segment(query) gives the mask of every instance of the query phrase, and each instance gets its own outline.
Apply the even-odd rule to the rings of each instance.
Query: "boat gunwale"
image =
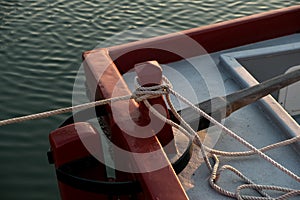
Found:
[[[202,46],[207,51],[198,53],[192,52],[188,53],[186,57],[192,57],[207,53],[211,53],[257,42],[300,32],[300,25],[297,21],[300,17],[300,5],[269,11],[235,19],[214,24],[190,29],[179,32],[141,40],[125,44],[109,47],[106,48],[111,58],[121,73],[122,74],[133,68],[134,64],[149,60],[149,55],[156,55],[150,58],[157,57],[156,59],[159,63],[164,64],[178,61],[182,59],[180,56],[171,55],[167,52],[160,51],[157,47],[163,47],[171,46],[185,37],[189,37]],[[255,28],[255,34],[252,33]]]
[[[191,38],[203,46],[206,51],[200,53],[211,53],[234,47],[295,33],[300,31],[300,24],[296,23],[294,19],[300,18],[300,5],[292,7],[264,13],[207,26],[202,27],[163,36],[144,40],[123,45],[88,51],[83,53],[84,67],[86,75],[87,86],[95,95],[90,100],[98,100],[102,98],[109,98],[115,95],[131,94],[129,89],[122,76],[122,74],[132,69],[135,64],[150,60],[156,60],[162,64],[178,61],[183,58],[170,52],[154,49],[155,45],[167,46],[187,36]],[[156,198],[153,194],[163,195],[161,192],[169,191],[171,200],[175,195],[177,199],[188,199],[185,193],[181,193],[183,189],[177,177],[172,171],[165,170],[166,174],[158,172],[154,177],[160,177],[159,180],[172,180],[173,186],[168,190],[164,190],[160,187],[156,185],[149,185],[154,180],[149,176],[154,173],[145,174],[141,174],[136,177],[141,181],[147,195],[152,199]],[[125,134],[117,125],[115,120],[112,116],[109,123],[115,131],[115,135],[120,136],[121,143],[126,146],[134,149],[134,141]],[[161,147],[158,140],[154,138],[143,143],[143,149],[151,149],[154,141],[154,146]],[[263,35],[249,33],[254,27],[264,29],[260,31]],[[139,110],[139,106],[131,100],[131,109],[136,111]],[[119,94],[114,93],[114,89],[117,84],[121,89]],[[198,55],[194,52],[188,52],[187,56],[192,57]],[[107,111],[111,114],[112,108],[108,104]],[[120,107],[119,113],[128,108],[124,108]],[[146,163],[135,163],[142,167]],[[269,32],[277,26],[276,32]],[[270,22],[267,30],[265,26]],[[257,27],[257,23],[261,25]]]

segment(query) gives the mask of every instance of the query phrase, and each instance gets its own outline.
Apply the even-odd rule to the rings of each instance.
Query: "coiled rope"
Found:
[[[288,145],[300,140],[300,136],[296,137],[258,149],[232,131],[200,109],[178,93],[174,91],[171,84],[167,78],[163,76],[163,84],[150,87],[143,87],[139,85],[137,76],[135,79],[136,90],[130,95],[120,96],[79,105],[55,110],[48,111],[36,114],[29,115],[0,121],[0,126],[36,119],[44,118],[55,115],[81,110],[114,102],[132,99],[138,102],[143,102],[149,110],[151,112],[161,120],[179,130],[195,142],[195,144],[199,146],[205,162],[211,173],[209,181],[211,187],[221,194],[241,200],[271,200],[269,199],[283,200],[300,194],[300,190],[269,185],[257,185],[232,166],[226,165],[219,167],[219,156],[234,157],[248,156],[256,154],[298,182],[300,182],[300,177],[277,162],[262,152],[283,146]],[[212,149],[204,145],[198,135],[182,117],[176,111],[170,97],[171,94],[192,108],[196,112],[218,127],[227,134],[248,148],[251,151],[239,152],[229,152]],[[238,187],[235,192],[231,192],[224,189],[217,185],[217,181],[221,174],[225,170],[230,170],[246,182],[245,184]],[[156,98],[160,96],[165,96],[168,104],[171,110],[180,123],[180,125],[168,119],[151,106],[148,99]],[[261,197],[241,195],[241,191],[249,188],[257,191],[263,196]],[[284,194],[276,198],[271,197],[263,190],[270,190],[283,192]],[[207,155],[209,153],[211,154],[215,162],[213,166],[211,164]]]

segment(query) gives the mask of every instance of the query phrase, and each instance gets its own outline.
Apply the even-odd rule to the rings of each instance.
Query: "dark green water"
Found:
[[[0,2],[0,87],[0,119],[4,119],[72,105],[72,92],[74,80],[81,63],[81,53],[103,43],[106,46],[117,42],[108,40],[118,33],[130,29],[149,27],[160,27],[167,30],[176,31],[204,25],[283,7],[299,4],[300,0],[289,1],[283,0],[271,0],[241,1],[226,0],[222,1],[204,0],[191,1],[183,0],[170,1],[156,0],[149,1],[135,0],[131,1],[127,0],[83,1],[52,0],[28,1],[9,0]],[[30,200],[40,199],[51,200],[59,198],[53,166],[49,166],[46,156],[46,152],[49,146],[48,137],[49,132],[55,129],[67,115],[61,115],[46,119],[38,120],[0,127],[0,199],[7,200],[15,199]],[[118,38],[118,42],[123,43],[135,38]],[[137,32],[137,37],[144,37]]]

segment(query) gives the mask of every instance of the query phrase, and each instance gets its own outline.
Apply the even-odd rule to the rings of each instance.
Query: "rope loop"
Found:
[[[200,147],[201,153],[207,166],[211,171],[211,177],[209,180],[211,187],[221,194],[241,200],[268,200],[273,199],[263,189],[286,192],[287,193],[275,199],[281,200],[300,195],[299,190],[292,189],[275,186],[268,186],[270,185],[262,186],[256,184],[238,170],[229,165],[224,165],[219,170],[219,159],[216,154],[220,156],[239,157],[252,155],[256,154],[300,183],[300,177],[284,167],[262,152],[299,141],[300,137],[296,137],[292,139],[274,144],[268,146],[262,149],[258,149],[229,129],[203,111],[199,108],[195,106],[189,101],[175,91],[173,89],[171,84],[167,78],[163,77],[164,84],[150,87],[141,87],[138,82],[138,77],[135,80],[137,91],[143,91],[135,93],[142,96],[136,98],[136,100],[143,101],[147,108],[155,115],[162,120],[174,127],[179,129],[183,134],[194,137],[193,142]],[[227,134],[245,146],[250,149],[250,151],[242,152],[226,152],[212,149],[204,145],[198,135],[183,119],[177,112],[174,107],[170,98],[170,93],[188,105],[199,114],[220,128]],[[168,104],[175,117],[178,119],[182,126],[167,119],[153,108],[148,101],[149,97],[148,95],[153,95],[155,98],[159,95],[165,95]],[[222,172],[226,170],[231,171],[247,183],[239,186],[235,192],[228,191],[217,185],[217,182],[220,177]],[[244,188],[248,188],[256,190],[261,196],[261,197],[248,196],[239,194]],[[215,165],[212,167],[207,155],[209,152],[215,161]]]

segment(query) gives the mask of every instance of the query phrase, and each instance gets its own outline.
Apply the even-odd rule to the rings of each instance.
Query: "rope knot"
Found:
[[[132,98],[135,99],[136,102],[140,102],[145,100],[150,99],[156,98],[169,93],[170,92],[170,88],[172,88],[172,86],[168,80],[167,81],[166,77],[163,77],[163,83],[159,85],[151,86],[141,86],[139,82],[138,77],[135,77],[135,86],[136,90],[132,93]]]

